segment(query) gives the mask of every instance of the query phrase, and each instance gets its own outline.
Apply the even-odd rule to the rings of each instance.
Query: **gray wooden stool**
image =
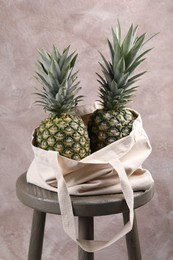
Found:
[[[46,213],[48,213],[60,215],[60,210],[56,191],[55,193],[38,187],[34,185],[27,183],[26,178],[26,172],[18,178],[16,185],[16,192],[18,197],[21,202],[30,207],[34,209],[33,216],[29,250],[28,256],[28,260],[41,260],[43,242]],[[94,240],[94,216],[103,216],[113,214],[122,213],[123,215],[124,223],[127,223],[129,218],[128,208],[122,194],[114,194],[112,195],[86,196],[85,197],[75,196],[71,196],[72,203],[74,211],[74,215],[78,217],[78,224],[79,228],[78,233],[79,238],[86,239]],[[141,254],[137,228],[136,215],[134,221],[133,230],[126,235],[126,240],[129,260],[138,260],[142,259]],[[147,191],[134,192],[134,207],[135,209],[142,206],[151,200],[154,194],[154,186],[152,186]],[[78,255],[78,260],[94,260],[94,253],[89,253],[79,248]]]

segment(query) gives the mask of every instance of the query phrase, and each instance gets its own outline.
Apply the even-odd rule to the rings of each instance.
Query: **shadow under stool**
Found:
[[[32,184],[27,183],[26,178],[26,173],[23,173],[18,179],[16,183],[16,192],[20,201],[27,206],[33,209],[33,214],[31,234],[28,256],[28,260],[41,260],[46,214],[47,213],[61,215],[60,211],[57,193],[43,189]],[[129,213],[127,205],[123,197],[123,194],[113,194],[111,195],[83,196],[85,197],[77,196],[71,196],[72,203],[73,207],[74,215],[78,217],[78,238],[92,240],[94,239],[94,216],[104,216],[114,214],[122,213],[123,215],[124,224],[128,222],[129,218]],[[126,241],[129,260],[142,260],[137,225],[136,216],[135,214],[133,228],[126,236]],[[134,192],[134,211],[137,208],[142,206],[151,200],[154,194],[154,184],[148,190],[142,191]],[[78,247],[78,260],[94,260],[94,253],[87,252]]]

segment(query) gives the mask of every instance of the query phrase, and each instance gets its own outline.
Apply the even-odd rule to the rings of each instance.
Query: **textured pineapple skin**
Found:
[[[68,114],[64,113],[59,117],[53,116],[51,115],[47,118],[42,121],[38,127],[35,132],[35,144],[36,146],[45,150],[50,150],[59,152],[59,154],[68,158],[76,160],[80,160],[84,158],[90,154],[90,142],[88,134],[87,128],[81,118],[75,115]]]
[[[94,152],[130,134],[132,127],[134,121],[136,117],[131,111],[127,109],[123,109],[119,112],[111,110],[99,109],[92,114],[92,115],[89,121],[88,126],[90,141],[91,152]]]

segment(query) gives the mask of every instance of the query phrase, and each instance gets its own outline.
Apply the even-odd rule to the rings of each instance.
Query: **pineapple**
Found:
[[[118,24],[116,28],[112,29],[113,45],[108,39],[108,45],[111,57],[111,61],[109,61],[100,53],[103,63],[100,63],[103,75],[97,74],[99,78],[98,81],[100,85],[99,91],[100,101],[104,108],[96,110],[91,117],[88,125],[89,129],[89,134],[91,141],[91,151],[94,152],[130,134],[134,120],[135,120],[136,116],[131,110],[126,107],[127,103],[132,100],[133,95],[137,88],[138,87],[133,85],[146,71],[132,75],[136,68],[145,60],[145,55],[152,49],[148,49],[142,52],[141,50],[146,42],[145,39],[146,33],[139,36],[136,35],[137,30],[137,26],[135,27],[131,26],[123,40],[121,40],[121,27],[118,21]]]
[[[89,139],[87,129],[82,119],[75,114],[75,108],[78,102],[81,100],[82,96],[77,96],[77,94],[80,89],[79,82],[76,82],[77,76],[77,72],[73,73],[73,69],[76,61],[77,55],[75,52],[69,54],[69,50],[70,46],[65,49],[61,54],[54,45],[51,53],[46,52],[45,50],[39,51],[41,59],[37,63],[36,79],[41,83],[43,87],[42,91],[36,93],[39,98],[36,102],[44,107],[46,111],[50,112],[50,115],[40,123],[39,127],[35,131],[35,145],[40,148],[47,150],[58,151],[60,155],[64,156],[71,159],[78,160],[82,159],[90,154]]]

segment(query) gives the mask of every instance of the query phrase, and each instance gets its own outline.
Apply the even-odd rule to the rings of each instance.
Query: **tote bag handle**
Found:
[[[71,239],[84,250],[88,252],[95,252],[102,249],[107,247],[114,243],[122,237],[126,235],[133,227],[134,210],[134,200],[133,191],[130,184],[127,176],[122,164],[119,159],[114,159],[108,162],[118,174],[123,194],[129,209],[129,220],[117,234],[111,239],[107,241],[97,240],[86,240],[78,239],[75,227],[74,217],[73,212],[71,200],[68,191],[66,183],[63,176],[62,171],[58,163],[57,158],[57,153],[51,152],[50,150],[49,155],[49,159],[50,167],[52,167],[55,173],[57,179],[58,187],[58,196],[61,213],[62,221],[64,230]]]

